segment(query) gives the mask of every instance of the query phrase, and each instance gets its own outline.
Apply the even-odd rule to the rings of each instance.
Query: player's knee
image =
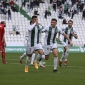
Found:
[[[56,53],[54,53],[54,57],[58,56],[58,54]]]
[[[39,54],[43,55],[44,54],[43,50],[39,50],[39,52],[38,50]]]
[[[66,46],[65,49],[66,51],[69,50],[68,46]]]

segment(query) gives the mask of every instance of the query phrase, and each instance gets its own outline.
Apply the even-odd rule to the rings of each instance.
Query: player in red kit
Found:
[[[5,64],[6,64],[5,55],[5,49],[6,45],[5,38],[5,31],[4,27],[6,27],[6,25],[5,21],[2,21],[0,24],[0,53],[2,56],[2,63]]]

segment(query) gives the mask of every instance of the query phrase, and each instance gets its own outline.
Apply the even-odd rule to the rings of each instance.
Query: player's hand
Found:
[[[34,22],[37,24],[35,25],[38,25],[38,21]]]
[[[74,43],[70,42],[70,46],[73,46],[73,44]]]
[[[75,33],[71,31],[70,34],[74,35],[73,34]]]

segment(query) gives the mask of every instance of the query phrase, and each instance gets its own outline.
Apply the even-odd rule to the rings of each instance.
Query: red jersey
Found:
[[[3,24],[0,24],[0,42],[2,42],[3,38],[5,33],[4,26]]]

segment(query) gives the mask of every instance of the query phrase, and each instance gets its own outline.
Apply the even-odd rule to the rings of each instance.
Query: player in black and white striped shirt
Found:
[[[64,59],[64,65],[68,66],[67,65],[67,61],[68,53],[70,46],[70,44],[67,39],[63,36],[61,42],[64,47],[64,54],[63,52],[61,59],[60,57],[59,64],[61,68],[62,64],[62,60]],[[73,37],[77,39],[78,38],[76,30],[72,27],[73,23],[72,19],[71,21],[70,19],[68,22],[68,27],[67,27],[63,29],[62,29],[65,33],[65,35],[66,33],[71,41],[72,41],[72,39]],[[58,38],[60,39],[60,34]]]

